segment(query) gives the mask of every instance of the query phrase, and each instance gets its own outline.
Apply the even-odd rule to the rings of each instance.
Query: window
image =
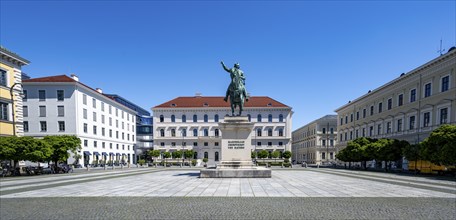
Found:
[[[187,130],[185,129],[180,130],[182,131],[182,136],[185,137],[187,136]]]
[[[262,120],[262,116],[259,114],[257,117],[257,122],[261,122]]]
[[[182,115],[182,122],[186,122],[186,115]]]
[[[93,112],[93,121],[96,122],[97,120],[97,116],[96,112]]]
[[[382,111],[382,103],[380,103],[382,102],[378,103],[378,113],[381,113]]]
[[[65,130],[65,122],[63,121],[58,121],[59,132],[64,132]]]
[[[87,95],[85,94],[83,94],[83,104],[86,105],[87,105]]]
[[[176,146],[176,142],[171,142],[171,146],[174,147]]]
[[[346,115],[345,118],[345,124],[349,123],[348,122],[348,115]]]
[[[105,142],[102,142],[102,148],[105,149]]]
[[[218,137],[219,137],[219,129],[215,129],[214,132],[215,136]]]
[[[248,121],[251,122],[251,115],[249,114],[246,116],[248,117]]]
[[[261,147],[262,143],[261,145],[261,142],[257,142],[257,146]]]
[[[101,102],[101,109],[103,113],[105,109],[105,103],[103,102]]]
[[[171,115],[171,122],[175,122],[175,115]]]
[[[28,98],[28,94],[27,90],[23,90],[23,102],[26,102]]]
[[[206,113],[204,116],[204,122],[208,122],[208,115]]]
[[[208,146],[208,142],[204,142],[203,144],[204,146]]]
[[[402,106],[403,104],[403,94],[400,94],[398,97],[398,106]]]
[[[322,146],[326,146],[326,140],[322,140]]]
[[[374,113],[374,106],[371,106],[370,109],[370,115],[371,117]]]
[[[350,122],[353,122],[353,114],[354,113],[350,114]]]
[[[272,115],[270,113],[268,116],[268,122],[272,122]]]
[[[365,133],[366,129],[364,128],[362,128],[362,137],[365,137]]]
[[[197,142],[193,142],[193,146],[196,147],[198,146],[198,143]]]
[[[102,114],[101,119],[102,124],[105,124],[105,115],[103,115]]]
[[[214,142],[214,146],[219,146],[219,142]]]
[[[204,158],[208,158],[208,152],[204,152]]]
[[[409,119],[409,130],[411,130],[415,129],[415,116],[410,116]]]
[[[367,117],[366,116],[366,109],[363,109],[363,118]]]
[[[165,135],[164,129],[160,129],[160,136],[162,137],[166,136]]]
[[[39,106],[39,117],[46,117],[46,106]]]
[[[47,125],[46,121],[40,121],[40,128],[42,132],[46,132],[47,130]]]
[[[6,87],[7,85],[7,72],[5,70],[1,69],[0,70],[0,86],[2,86]]]
[[[87,123],[84,123],[83,126],[83,132],[86,133],[88,132],[88,127]]]
[[[162,141],[160,144],[161,147],[164,147],[165,145],[164,141],[163,143]]]
[[[448,108],[443,108],[441,109],[440,110],[440,124],[445,124],[447,123],[448,115]]]
[[[268,147],[272,147],[272,142],[268,142]]]
[[[381,124],[378,124],[377,127],[377,135],[380,135],[382,130]]]
[[[392,99],[390,98],[389,100],[388,98],[387,105],[388,110],[391,110],[392,108]]]
[[[112,137],[112,129],[109,129],[109,137],[113,138]]]
[[[97,141],[94,141],[93,146],[94,144],[94,148],[97,148]]]
[[[209,136],[209,134],[208,129],[204,129],[204,136]]]
[[[176,133],[175,129],[171,129],[171,136],[174,137],[176,136]]]
[[[343,125],[343,118],[340,118],[340,125]]]
[[[105,136],[105,128],[102,128],[102,136]]]
[[[278,142],[279,147],[283,146],[283,142]]]
[[[93,128],[93,134],[96,135],[97,133],[97,126],[94,125]]]
[[[441,83],[441,92],[444,92],[448,90],[449,88],[449,76],[446,76],[442,78]]]
[[[197,115],[193,115],[193,122],[197,122]]]
[[[355,138],[358,138],[359,136],[359,130],[357,128],[355,131]]]
[[[356,113],[356,120],[359,120],[360,115],[358,110]]]
[[[84,140],[84,147],[88,147],[88,140]]]
[[[425,98],[431,96],[431,83],[427,83],[426,85],[425,83],[425,91],[424,96]]]
[[[112,126],[112,119],[113,118],[109,117],[109,126]]]
[[[119,139],[119,131],[116,131],[116,139]]]
[[[426,112],[425,114],[424,112],[424,120],[423,127],[428,127],[430,124],[430,112]]]
[[[28,121],[24,121],[23,124],[23,126],[24,132],[28,132],[29,130],[29,126]]]
[[[45,90],[39,90],[39,101],[45,101],[46,97],[46,95]]]
[[[269,128],[268,131],[268,136],[272,136],[273,133],[271,128]]]
[[[86,119],[87,119],[88,115],[87,117],[87,109],[83,109],[83,118]]]
[[[113,106],[109,105],[109,114],[112,114],[112,107]]]
[[[387,122],[387,134],[391,133],[391,127],[392,123],[391,122]]]
[[[58,117],[63,117],[65,115],[64,110],[64,106],[57,106],[58,110],[57,108],[58,112]]]
[[[350,140],[354,139],[353,138],[353,131],[350,131]]]
[[[193,136],[196,137],[198,136],[198,130],[197,129],[193,129]]]
[[[118,117],[118,109],[116,107],[115,111],[116,109],[115,113],[115,116]]]
[[[219,117],[217,113],[214,117],[214,122],[219,122]],[[217,151],[217,153],[218,153],[218,152]]]
[[[28,106],[23,106],[23,117],[28,117]]]
[[[373,136],[374,127],[372,126],[370,126],[369,129],[369,136]]]
[[[402,119],[398,119],[397,122],[397,132],[401,132],[402,130]]]
[[[321,154],[322,158],[322,159],[326,159],[326,154],[324,152]]]
[[[262,136],[262,133],[261,128],[258,128],[257,131],[257,136]]]
[[[119,122],[116,118],[116,128],[120,127],[119,126]]]
[[[412,89],[410,92],[410,102],[415,102],[416,100],[416,89]]]
[[[215,161],[219,161],[219,152],[215,152]]]
[[[281,127],[279,130],[279,136],[283,136],[283,129]]]
[[[279,122],[283,122],[283,115],[281,113],[279,116]]]
[[[110,145],[110,149],[113,149],[113,144],[112,143],[108,144]]]
[[[334,140],[331,139],[330,142],[330,146],[334,146]]]

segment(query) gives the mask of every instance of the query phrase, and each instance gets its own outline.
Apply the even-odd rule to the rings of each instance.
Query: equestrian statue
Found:
[[[240,66],[239,63],[234,64],[234,67],[230,69],[226,67],[223,61],[221,61],[222,67],[223,65],[224,70],[230,73],[231,81],[226,92],[226,97],[225,95],[224,101],[227,102],[229,96],[232,113],[232,116],[235,116],[234,111],[237,105],[239,108],[239,112],[238,116],[241,116],[243,109],[245,100],[246,101],[248,101],[249,97],[248,98],[247,93],[245,87],[245,78],[244,74],[242,70],[240,70]]]

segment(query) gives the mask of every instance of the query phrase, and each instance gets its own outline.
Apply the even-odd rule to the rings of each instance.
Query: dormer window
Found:
[[[270,107],[272,106],[272,103],[268,103],[267,106]]]
[[[171,103],[171,107],[176,107],[177,105],[173,103],[172,105]]]

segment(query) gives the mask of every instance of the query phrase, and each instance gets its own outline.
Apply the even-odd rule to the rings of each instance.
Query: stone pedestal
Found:
[[[205,178],[271,178],[271,170],[263,167],[256,167],[251,160],[251,153],[252,149],[251,144],[251,134],[255,123],[248,122],[248,118],[240,116],[232,117],[226,116],[223,122],[219,123],[219,128],[222,132],[221,153],[221,161],[216,168],[211,168],[200,170],[200,177]]]

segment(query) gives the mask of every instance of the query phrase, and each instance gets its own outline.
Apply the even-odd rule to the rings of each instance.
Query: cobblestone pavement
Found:
[[[69,174],[0,179],[0,219],[84,219],[88,218],[115,219],[312,219],[316,218],[345,219],[376,219],[380,218],[397,219],[456,219],[456,181],[452,178],[443,180],[431,178],[380,173],[325,169],[305,169],[273,170],[273,177],[265,179],[246,178],[242,179],[231,178],[221,179],[198,178],[200,171],[193,169],[165,169],[145,168],[95,172],[85,172]]]

